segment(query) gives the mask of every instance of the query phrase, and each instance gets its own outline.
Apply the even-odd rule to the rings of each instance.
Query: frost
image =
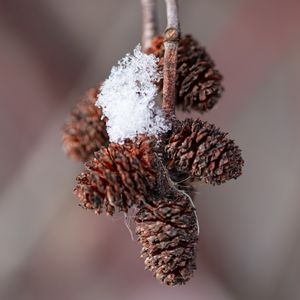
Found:
[[[96,103],[97,106],[102,108],[104,115],[108,118],[107,125],[107,129],[109,136],[111,142],[121,142],[128,138],[132,139],[138,134],[156,135],[159,133],[167,131],[169,128],[160,109],[155,106],[155,97],[157,94],[157,88],[155,83],[160,80],[161,76],[157,69],[157,58],[153,55],[142,54],[140,44],[134,50],[132,55],[128,54],[119,62],[117,66],[112,68],[110,76],[103,84]]]

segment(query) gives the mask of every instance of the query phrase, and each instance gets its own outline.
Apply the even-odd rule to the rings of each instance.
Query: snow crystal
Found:
[[[107,125],[107,130],[109,135],[110,141],[120,143],[127,138],[133,139],[138,134],[157,135],[158,133],[167,131],[169,128],[160,109],[155,106],[155,97],[157,94],[157,88],[155,83],[160,80],[161,76],[157,69],[157,58],[153,55],[148,55],[141,52],[141,47],[138,45],[134,50],[132,55],[128,54],[119,62],[117,66],[112,68],[110,76],[103,84],[96,103],[97,106],[102,108],[104,115],[108,118]]]

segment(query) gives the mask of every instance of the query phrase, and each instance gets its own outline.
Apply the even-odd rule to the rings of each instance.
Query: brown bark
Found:
[[[177,59],[178,43],[180,35],[180,28],[178,14],[178,0],[165,0],[166,4],[167,14],[167,27],[165,31],[164,42],[165,52],[164,56],[163,83],[163,100],[162,107],[168,119],[173,119],[175,116],[175,91],[176,73]]]

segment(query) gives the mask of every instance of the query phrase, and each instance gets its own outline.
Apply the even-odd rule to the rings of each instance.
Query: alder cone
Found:
[[[107,134],[105,121],[103,117],[101,109],[95,106],[95,101],[96,103],[98,88],[94,88],[89,90],[88,90],[84,97],[79,101],[71,111],[70,115],[63,128],[63,147],[66,154],[71,158],[75,160],[84,162],[93,157],[94,152],[99,150],[100,147],[108,144],[109,139]]]
[[[197,41],[190,35],[186,35],[179,39],[177,65],[176,92],[176,106],[184,111],[188,111],[195,110],[201,113],[203,113],[213,108],[221,96],[224,89],[221,84],[223,78],[219,71],[215,69],[215,64],[209,55],[203,47],[199,45]],[[164,50],[163,37],[159,36],[153,39],[151,48],[147,49],[147,53],[153,54],[160,59],[159,63],[159,67],[162,71],[164,62]],[[159,85],[162,87],[162,80]]]
[[[197,229],[197,223],[194,208],[189,198],[186,194],[174,190],[173,193],[165,195],[159,198],[153,198],[144,206],[138,211],[135,217],[137,239],[142,245],[142,252],[141,256],[145,259],[145,267],[150,270],[158,280],[167,285],[171,286],[184,284],[191,278],[196,267],[196,245],[198,238]]]
[[[193,180],[196,179],[208,184],[221,184],[231,179],[235,179],[241,175],[244,162],[241,156],[241,150],[235,145],[234,141],[227,138],[227,133],[222,132],[212,124],[198,120],[187,119],[182,122],[178,121],[174,122],[172,135],[171,134],[165,147],[167,158],[167,168],[174,169],[184,173]]]
[[[141,136],[137,141],[127,140],[123,144],[111,143],[107,148],[101,147],[99,151],[95,152],[95,157],[85,164],[86,170],[77,177],[77,185],[74,190],[75,195],[79,196],[80,205],[85,208],[94,210],[98,214],[104,211],[111,216],[116,210],[127,212],[130,207],[134,205],[139,206],[147,200],[147,196],[151,191],[156,179],[156,171],[154,155],[152,149],[152,141],[145,136]]]

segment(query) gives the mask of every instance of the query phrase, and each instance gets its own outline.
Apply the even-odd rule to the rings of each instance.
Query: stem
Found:
[[[164,54],[163,82],[163,98],[162,107],[165,113],[167,118],[172,119],[175,117],[175,85],[176,79],[177,61],[177,57],[178,43],[180,35],[180,27],[178,15],[178,0],[165,0],[167,12],[167,27],[165,31],[164,42],[165,53]]]
[[[151,42],[153,38],[157,33],[157,26],[156,5],[156,0],[141,0],[142,9],[143,13],[143,30],[142,43],[142,47],[144,51],[150,47],[151,46]]]

